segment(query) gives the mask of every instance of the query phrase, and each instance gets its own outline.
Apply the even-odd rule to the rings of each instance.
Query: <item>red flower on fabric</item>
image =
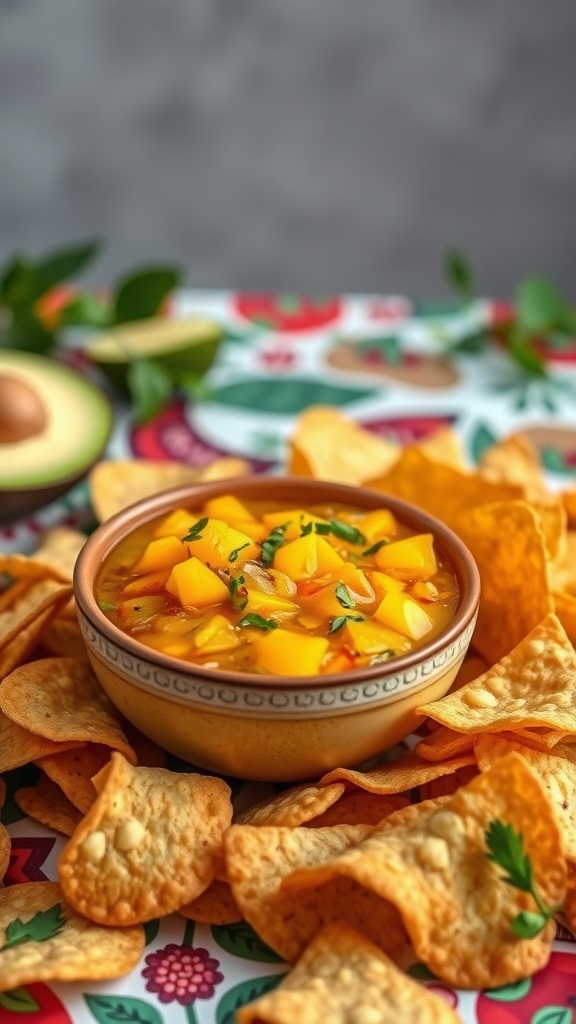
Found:
[[[165,1003],[176,1001],[185,1006],[190,1005],[197,999],[208,999],[213,995],[216,987],[223,979],[222,973],[217,969],[220,965],[219,961],[211,957],[206,949],[171,943],[162,949],[148,955],[144,960],[148,966],[141,972],[147,980],[146,989],[157,994],[160,1002]]]

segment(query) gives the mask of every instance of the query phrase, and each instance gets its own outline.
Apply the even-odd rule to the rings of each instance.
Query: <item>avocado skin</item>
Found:
[[[93,466],[91,464],[74,476],[45,486],[14,489],[0,489],[0,525],[8,524],[31,515],[43,507],[55,501],[82,480]]]

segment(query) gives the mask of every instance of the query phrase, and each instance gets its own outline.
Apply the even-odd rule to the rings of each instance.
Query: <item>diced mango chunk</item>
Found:
[[[434,621],[420,604],[406,593],[390,591],[382,600],[374,614],[379,621],[392,628],[415,640],[420,640],[434,627]]]
[[[264,541],[270,532],[264,524],[257,521],[235,520],[231,520],[230,525],[234,528],[253,540],[258,543]]]
[[[332,583],[321,588],[315,593],[308,597],[301,597],[300,602],[302,609],[322,621],[328,619],[336,617],[346,613],[346,606],[339,601],[336,595],[336,588],[337,584]],[[353,602],[352,596],[346,587],[344,594],[350,596],[350,600]],[[354,607],[352,602],[350,607]]]
[[[191,637],[187,638],[174,637],[153,632],[138,635],[138,639],[149,647],[162,653],[177,658],[186,658],[192,654],[193,649]]]
[[[274,567],[286,573],[290,578],[296,582],[329,572],[335,571],[344,564],[343,560],[324,538],[312,533],[282,546],[276,552],[274,558]]]
[[[221,520],[215,519],[209,519],[207,524],[200,532],[199,537],[189,543],[190,554],[215,569],[229,566],[233,564],[239,567],[248,559],[258,558],[260,554],[260,547],[246,534],[234,529]]]
[[[176,537],[171,535],[166,537],[155,539],[148,543],[141,557],[132,570],[136,573],[145,573],[165,569],[169,569],[188,558],[188,551],[186,545]]]
[[[180,600],[182,605],[196,607],[205,607],[223,602],[229,598],[229,590],[216,573],[209,569],[196,557],[190,557],[186,562],[180,563],[173,568],[166,585],[166,589]]]
[[[158,524],[153,534],[154,538],[159,538],[173,536],[181,539],[188,534],[191,528],[197,521],[199,517],[196,513],[192,513],[182,508],[173,511]]]
[[[348,587],[359,602],[370,602],[374,600],[374,595],[373,588],[370,581],[364,571],[356,566],[351,562],[344,562],[337,572],[338,577],[338,581],[342,582]]]
[[[287,523],[289,524],[284,535],[286,541],[291,541],[295,540],[301,536],[302,528],[311,522],[327,524],[327,520],[316,516],[302,509],[291,509],[278,512],[267,513],[263,514],[262,518],[267,527],[269,532],[276,527]]]
[[[222,615],[216,614],[194,633],[194,645],[198,652],[204,654],[213,654],[231,650],[238,646],[241,642],[233,624]]]
[[[165,598],[160,595],[137,597],[130,600],[121,601],[117,607],[117,612],[120,623],[124,629],[132,629],[136,627],[140,627],[150,618],[157,615],[163,611],[165,604]]]
[[[389,591],[402,591],[405,587],[405,583],[382,572],[374,571],[368,574],[378,604]]]
[[[386,509],[381,509],[366,514],[358,524],[367,541],[371,544],[380,539],[392,537],[397,533],[397,523],[392,513]]]
[[[298,613],[299,608],[298,604],[288,598],[282,596],[275,593],[267,593],[257,588],[249,585],[251,581],[247,580],[246,585],[248,593],[245,611],[255,613],[267,618],[276,618],[280,619],[293,617]]]
[[[291,675],[301,676],[314,675],[319,672],[321,663],[329,647],[328,638],[299,634],[278,628],[254,640],[256,667],[262,671],[284,676]]]
[[[167,582],[171,572],[167,569],[148,573],[138,577],[126,584],[123,590],[123,595],[127,597],[136,596],[140,596],[163,593]]]
[[[433,534],[420,534],[385,545],[374,556],[378,568],[386,572],[392,570],[404,578],[413,579],[424,579],[434,574],[437,570],[437,564],[433,544]]]
[[[155,632],[167,633],[173,636],[178,636],[191,635],[193,628],[193,623],[189,617],[181,612],[177,614],[160,614],[155,617],[153,624],[153,628]]]
[[[366,620],[361,622],[348,621],[344,627],[344,640],[356,654],[370,656],[380,654],[387,649],[397,654],[406,653],[410,648],[410,643],[399,633],[391,629],[386,628],[377,623]]]
[[[205,515],[211,518],[219,519],[229,522],[233,520],[242,520],[249,521],[254,520],[254,517],[246,506],[237,498],[232,494],[218,496],[210,499],[205,503],[204,510]]]

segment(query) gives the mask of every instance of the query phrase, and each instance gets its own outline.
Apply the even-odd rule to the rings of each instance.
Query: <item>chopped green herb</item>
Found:
[[[240,552],[247,547],[250,546],[250,541],[248,541],[232,551],[229,556],[228,559],[229,562],[235,562],[237,559]]]
[[[331,620],[328,632],[333,633],[341,629],[347,621],[361,622],[366,620],[361,616],[342,615]]]
[[[263,630],[269,630],[277,628],[278,624],[274,619],[267,619],[255,613],[249,613],[237,622],[238,627],[251,627]]]
[[[286,532],[291,521],[285,523],[274,528],[262,544],[262,560],[265,565],[270,565],[276,552],[282,545],[284,541]]]
[[[98,602],[99,607],[103,611],[115,611],[116,605],[110,602],[103,600]]]
[[[0,948],[0,952],[20,944],[31,941],[42,942],[54,938],[65,926],[66,920],[60,904],[56,904],[45,911],[38,911],[26,924],[18,918],[10,922],[6,928],[4,945]]]
[[[192,542],[201,539],[202,535],[202,531],[208,523],[208,517],[204,517],[197,521],[191,528],[188,534],[182,538],[183,542]]]
[[[316,533],[324,535],[331,534],[349,543],[356,544],[364,544],[366,540],[363,534],[355,527],[335,519],[331,519],[326,523],[314,523]]]
[[[487,858],[499,866],[505,873],[503,879],[509,885],[521,891],[529,893],[535,902],[539,912],[522,911],[514,917],[511,923],[512,930],[519,938],[532,938],[539,934],[560,907],[550,908],[543,903],[535,889],[532,862],[529,854],[524,851],[524,843],[522,834],[516,832],[511,824],[507,824],[495,819],[490,822],[486,831]]]
[[[248,602],[248,593],[247,589],[244,585],[244,576],[240,575],[230,581],[229,587],[232,605],[236,610],[241,611],[245,608]]]
[[[362,552],[363,556],[370,556],[375,554],[384,546],[390,542],[384,539],[376,542],[373,545]]]
[[[313,532],[315,532],[316,523],[312,520],[302,525],[302,516],[301,518],[301,536],[304,537],[311,534]]]
[[[349,590],[345,584],[339,583],[335,589],[335,595],[340,604],[345,608],[351,609],[355,607],[355,603]]]

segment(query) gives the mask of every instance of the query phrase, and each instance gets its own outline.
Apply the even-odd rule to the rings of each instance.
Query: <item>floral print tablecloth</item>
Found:
[[[441,425],[452,424],[460,434],[472,464],[494,439],[520,428],[528,433],[538,448],[552,486],[568,486],[576,477],[576,343],[554,338],[543,349],[550,369],[547,378],[529,378],[509,360],[498,341],[479,347],[473,340],[479,328],[498,324],[507,311],[500,303],[478,302],[465,310],[412,302],[402,297],[308,297],[243,295],[234,293],[183,293],[175,304],[174,315],[203,314],[221,323],[226,335],[207,381],[206,396],[192,404],[176,403],[146,426],[135,426],[128,409],[118,405],[108,456],[174,459],[200,466],[225,453],[247,458],[256,472],[280,470],[296,416],[310,404],[333,404],[374,432],[406,443],[430,435]],[[141,964],[129,976],[107,983],[31,985],[0,996],[0,1024],[233,1024],[236,1008],[275,985],[287,968],[245,923],[221,927],[199,926],[176,915],[146,926],[147,945]],[[454,992],[429,975],[423,965],[411,965],[410,972],[456,1007],[466,1024],[567,1024],[576,1019],[576,945],[570,932],[560,926],[549,966],[532,979],[491,993]],[[56,878],[56,862],[64,840],[21,815],[9,797],[31,768],[7,775],[9,796],[2,813],[12,837],[12,854],[5,884]],[[84,483],[58,502],[25,521],[0,529],[0,550],[32,551],[44,529],[59,522],[89,528],[93,520]],[[92,373],[80,349],[72,349],[69,361],[85,372]],[[236,800],[246,800],[248,785],[231,779]],[[272,787],[258,786],[257,799]]]

